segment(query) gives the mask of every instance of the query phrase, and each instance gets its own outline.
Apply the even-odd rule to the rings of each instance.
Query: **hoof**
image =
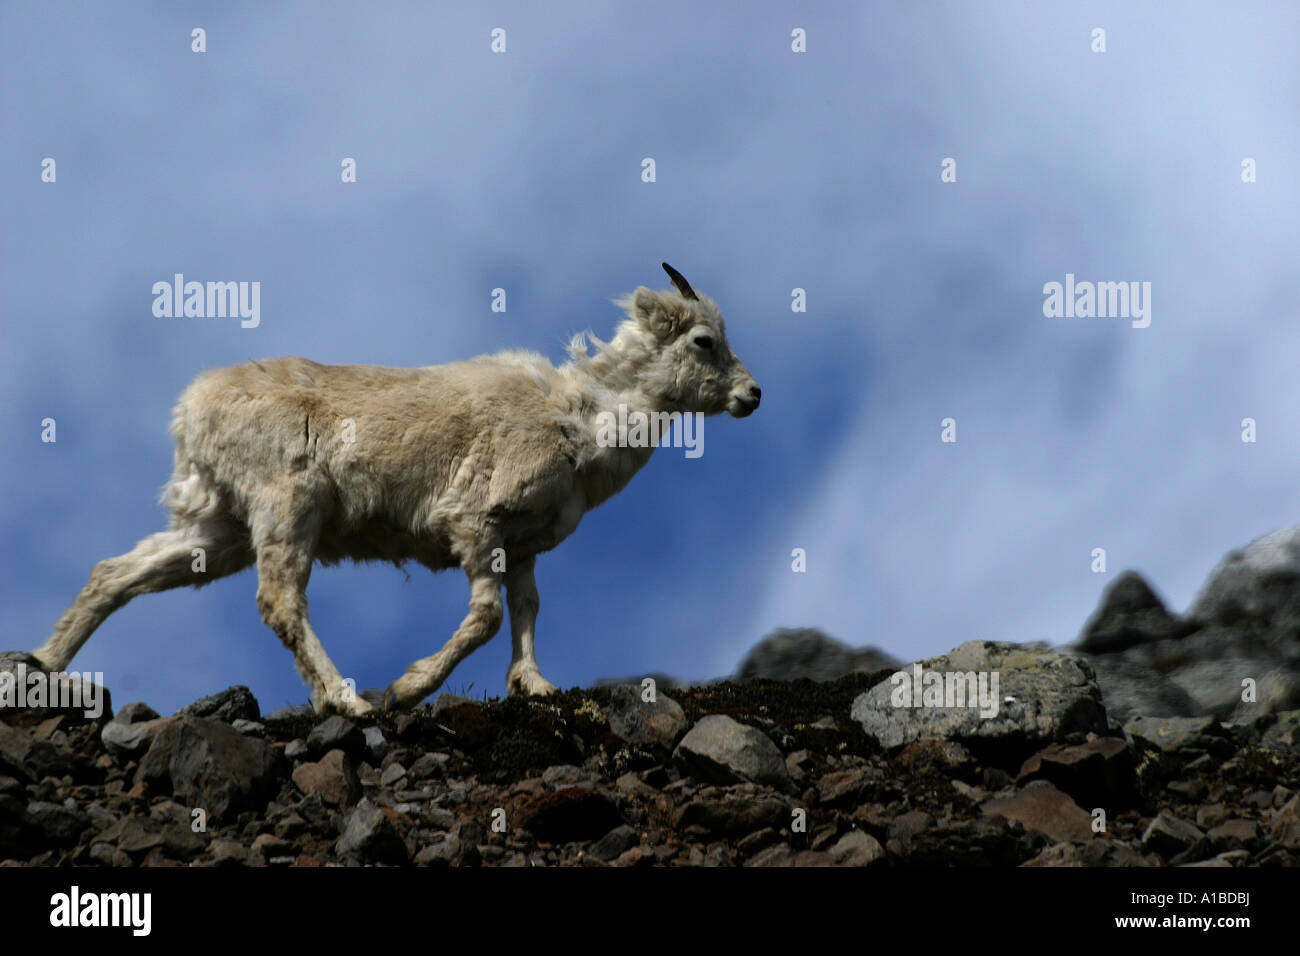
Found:
[[[508,680],[509,695],[521,694],[528,696],[547,696],[560,693],[559,689],[546,680],[538,672],[533,672],[511,676]]]

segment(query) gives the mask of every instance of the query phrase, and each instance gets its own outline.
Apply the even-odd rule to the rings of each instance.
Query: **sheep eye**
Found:
[[[694,344],[702,349],[711,349],[714,343],[712,337],[705,335],[701,335],[694,338]]]

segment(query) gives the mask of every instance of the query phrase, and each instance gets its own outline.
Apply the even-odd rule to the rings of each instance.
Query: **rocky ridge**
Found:
[[[1300,628],[1300,534],[1280,532],[1226,558],[1186,616],[1172,615],[1141,577],[1126,573],[1109,587],[1076,645],[1067,648],[975,641],[904,667],[871,647],[855,651],[813,630],[777,632],[750,653],[738,679],[698,685],[611,682],[546,698],[479,701],[444,694],[431,706],[357,722],[290,710],[265,716],[247,688],[229,688],[164,718],[140,701],[97,715],[48,707],[0,707],[0,865],[100,866],[571,865],[602,866],[1290,866],[1300,863],[1300,705],[1295,692]],[[0,655],[0,672],[36,665],[26,654]],[[974,680],[997,674],[996,687]]]

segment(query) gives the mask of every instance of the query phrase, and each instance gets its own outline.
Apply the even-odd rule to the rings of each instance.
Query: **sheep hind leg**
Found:
[[[542,677],[535,658],[534,643],[534,628],[539,606],[539,597],[535,581],[534,570],[535,559],[531,557],[525,560],[516,560],[507,572],[505,581],[512,636],[512,658],[506,681],[508,693],[541,696],[558,693],[558,689]]]
[[[414,706],[442,685],[458,663],[493,637],[499,629],[504,615],[500,592],[500,582],[492,571],[485,569],[469,572],[471,592],[470,610],[453,636],[438,653],[410,664],[404,675],[393,682],[384,694],[385,709],[406,709]]]
[[[316,712],[337,712],[354,718],[373,712],[372,706],[355,691],[352,684],[346,683],[326,652],[310,625],[305,591],[313,563],[312,551],[301,542],[284,541],[272,538],[257,542],[258,583],[257,602],[263,619],[293,654],[297,668],[304,681],[312,688],[312,701]]]
[[[246,568],[253,561],[247,533],[243,526],[229,520],[202,521],[154,534],[140,541],[130,552],[102,561],[94,568],[89,582],[74,602],[57,621],[53,635],[33,654],[52,671],[63,671],[96,629],[108,616],[138,595],[157,592],[188,585],[198,586]]]

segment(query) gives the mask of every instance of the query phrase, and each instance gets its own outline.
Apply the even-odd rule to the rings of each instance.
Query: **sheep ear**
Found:
[[[632,313],[641,324],[649,327],[654,316],[660,309],[660,300],[654,291],[644,286],[639,286],[631,296]]]
[[[661,340],[673,337],[681,333],[685,327],[689,317],[686,309],[678,300],[662,298],[652,290],[644,286],[637,288],[631,297],[632,312],[639,323]]]
[[[680,273],[667,263],[663,261],[662,266],[669,276],[674,286],[683,297],[689,300],[697,300],[698,296],[687,281]]]

